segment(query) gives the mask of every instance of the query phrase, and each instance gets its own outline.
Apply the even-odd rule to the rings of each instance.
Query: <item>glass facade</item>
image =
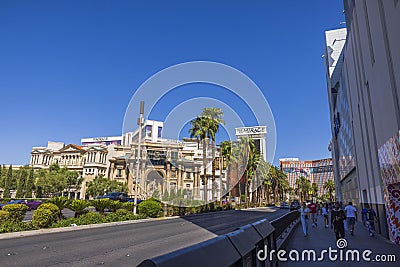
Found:
[[[335,111],[334,120],[335,138],[337,139],[338,149],[338,154],[340,179],[344,179],[351,171],[355,167],[354,148],[353,134],[352,132],[351,117],[350,119],[351,114],[347,92],[347,89],[345,81],[344,73],[342,71],[341,83],[338,88],[337,102],[336,100],[337,105]]]

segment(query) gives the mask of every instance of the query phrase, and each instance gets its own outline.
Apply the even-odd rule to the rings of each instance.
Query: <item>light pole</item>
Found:
[[[144,101],[141,101],[140,104],[140,115],[137,122],[139,127],[138,126],[139,131],[138,136],[138,144],[137,161],[137,165],[135,179],[135,187],[134,206],[134,212],[135,216],[137,213],[137,209],[138,191],[138,180],[140,167],[141,151],[141,137],[143,121],[144,105]]]

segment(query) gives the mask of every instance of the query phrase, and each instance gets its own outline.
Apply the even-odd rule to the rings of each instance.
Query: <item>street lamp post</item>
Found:
[[[137,161],[137,165],[135,179],[135,187],[134,206],[134,213],[136,216],[137,212],[138,190],[138,180],[140,167],[141,151],[141,137],[143,121],[144,105],[144,101],[141,101],[140,104],[140,115],[137,122],[139,127],[138,126],[139,131],[138,136],[138,144]]]

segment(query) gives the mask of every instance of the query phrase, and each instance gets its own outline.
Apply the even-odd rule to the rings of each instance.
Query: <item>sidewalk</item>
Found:
[[[285,257],[288,258],[288,254],[292,249],[296,249],[300,255],[300,261],[298,262],[291,261],[289,258],[287,262],[279,262],[279,267],[284,267],[301,266],[305,264],[308,266],[342,266],[340,267],[357,266],[400,266],[400,246],[394,244],[383,237],[377,234],[373,237],[370,237],[367,229],[360,222],[356,223],[354,236],[351,236],[347,230],[346,235],[347,246],[343,251],[343,261],[337,260],[332,262],[329,258],[329,254],[325,252],[323,261],[308,261],[306,256],[306,261],[301,261],[302,257],[301,251],[315,249],[317,260],[320,256],[322,250],[332,248],[332,250],[338,250],[336,243],[336,238],[332,229],[328,228],[324,228],[323,222],[323,218],[320,214],[318,217],[318,227],[312,228],[310,222],[308,236],[304,237],[300,222],[297,226],[285,249],[286,253]],[[358,249],[361,261],[346,261],[346,251]],[[383,258],[390,254],[395,256],[396,262],[378,262],[375,258],[378,254],[383,256],[377,256]],[[364,261],[362,255],[363,251],[368,249],[372,251],[372,254],[368,256],[371,260],[370,262]],[[336,255],[340,256],[339,251]]]

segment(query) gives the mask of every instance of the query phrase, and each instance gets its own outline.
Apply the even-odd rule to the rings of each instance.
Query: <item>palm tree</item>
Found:
[[[266,162],[261,158],[260,158],[258,166],[256,172],[256,176],[259,181],[261,181],[261,185],[257,188],[258,193],[257,194],[258,201],[258,205],[261,205],[263,199],[267,199],[267,197],[269,201],[269,188],[271,184],[270,182],[269,171],[271,167],[271,164]]]
[[[244,171],[243,174],[243,180],[245,188],[245,204],[248,208],[248,201],[249,185],[253,176],[254,176],[256,170],[260,159],[259,153],[256,150],[253,139],[246,137],[240,137],[237,147],[238,148],[239,158],[241,159],[241,163],[239,167],[242,167]]]
[[[269,174],[271,183],[271,187],[273,195],[273,203],[276,203],[276,199],[278,184],[278,175],[277,171],[278,171],[276,167],[274,166],[272,166],[269,171]]]
[[[231,191],[230,189],[231,185],[230,176],[230,172],[231,168],[229,167],[231,163],[230,160],[231,160],[232,148],[232,142],[230,141],[224,141],[220,143],[221,151],[221,155],[223,158],[226,165],[225,169],[226,171],[226,179],[228,194],[229,202],[231,199]],[[220,172],[220,176],[222,173],[223,166],[222,166]]]
[[[212,195],[213,199],[215,195],[215,185],[214,187],[215,181],[215,145],[216,133],[218,132],[220,123],[221,124],[225,124],[225,122],[223,119],[223,115],[224,115],[221,109],[220,108],[216,108],[210,107],[212,108],[204,108],[202,113],[201,116],[205,117],[210,119],[209,124],[207,136],[211,139],[212,143],[212,178],[213,188]]]
[[[317,183],[313,182],[315,183],[312,183],[312,189],[311,187],[312,195],[313,197],[317,197],[318,195],[318,187]]]
[[[330,179],[324,183],[323,188],[328,191],[328,194],[330,202],[333,202],[333,198],[335,187],[334,181],[331,179]]]
[[[281,201],[285,201],[285,197],[284,197],[289,190],[290,189],[290,185],[286,174],[281,170],[278,169],[277,171],[278,181],[278,194],[280,195],[280,199]]]
[[[60,221],[63,217],[63,215],[62,210],[68,207],[69,207],[70,201],[69,199],[63,196],[56,196],[49,200],[49,202],[55,204],[59,209],[58,218]]]
[[[210,119],[206,117],[201,116],[197,116],[196,118],[191,121],[191,123],[192,127],[189,129],[189,133],[191,138],[196,138],[198,142],[198,145],[201,141],[202,143],[203,157],[203,181],[202,181],[204,185],[204,200],[206,201],[208,200],[207,195],[208,188],[207,183],[208,185],[207,172],[207,157],[206,153],[207,139],[209,131],[210,126]]]
[[[300,176],[300,177],[296,179],[296,190],[295,188],[296,193],[297,193],[302,201],[306,200],[307,198],[308,193],[311,188],[311,184],[309,180],[303,176]]]
[[[253,194],[250,192],[253,192],[252,187],[253,186],[255,182],[256,172],[260,159],[260,157],[258,153],[250,153],[247,165],[246,172],[247,176],[246,174],[247,181],[245,185],[247,190],[245,191],[246,199],[246,207],[249,207],[250,195],[252,202],[254,199]]]

